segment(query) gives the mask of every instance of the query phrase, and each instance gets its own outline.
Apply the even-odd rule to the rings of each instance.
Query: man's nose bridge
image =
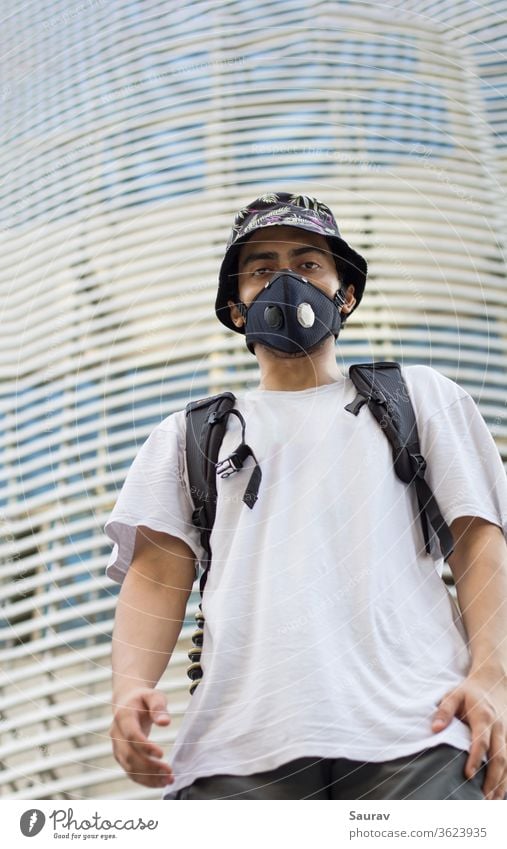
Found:
[[[271,279],[275,274],[284,273],[282,272],[290,273],[294,274],[295,273],[293,269],[288,265],[287,266],[283,265],[279,265],[271,274]]]
[[[275,269],[270,273],[269,278],[269,283],[271,283],[274,278],[278,275],[288,275],[295,276],[299,278],[299,274],[295,271],[289,266],[285,266],[283,267],[279,267]],[[284,285],[286,286],[292,284],[285,278]]]
[[[269,277],[270,281],[272,280],[275,275],[283,272],[296,273],[288,266],[281,266],[283,267],[278,267],[273,270],[270,274]]]

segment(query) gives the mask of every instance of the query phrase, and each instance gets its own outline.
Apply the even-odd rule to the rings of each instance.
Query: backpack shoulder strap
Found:
[[[186,460],[190,491],[194,506],[192,522],[200,530],[200,540],[205,553],[205,561],[201,563],[202,571],[200,585],[201,596],[204,589],[211,561],[211,553],[210,538],[216,514],[217,491],[216,482],[216,466],[226,427],[227,416],[222,414],[232,409],[235,403],[235,396],[228,391],[217,395],[208,397],[188,404],[185,409],[186,419]]]
[[[201,544],[205,552],[205,557],[201,564],[200,593],[202,597],[211,563],[211,551],[210,538],[215,518],[217,497],[216,478],[216,465],[226,426],[227,416],[219,415],[233,409],[236,397],[231,393],[225,392],[218,395],[208,397],[188,404],[185,409],[186,423],[186,461],[190,492],[194,507],[192,515],[192,523],[199,529]],[[197,629],[192,636],[193,647],[188,654],[191,663],[187,670],[187,674],[191,681],[190,694],[194,693],[203,675],[203,671],[200,662],[204,620],[201,604],[194,618],[196,618]]]
[[[216,515],[217,499],[216,473],[226,477],[242,468],[246,456],[253,453],[243,440],[236,451],[219,465],[218,458],[225,432],[229,413],[234,412],[241,420],[244,434],[244,419],[234,408],[236,398],[231,392],[225,392],[220,394],[189,403],[186,408],[186,459],[190,491],[194,506],[192,521],[199,530],[201,543],[206,555],[201,561],[200,593],[202,597],[211,565],[212,553],[210,539]],[[200,662],[203,642],[204,617],[201,602],[195,616],[197,627],[191,638],[193,645],[188,654],[191,663],[187,670],[187,674],[191,681],[190,694],[194,693],[203,675],[203,670]],[[250,507],[255,504],[261,474],[257,462],[242,500]]]
[[[395,472],[402,482],[414,485],[417,496],[426,552],[430,552],[430,544],[428,526],[429,521],[438,538],[443,557],[446,561],[453,552],[454,543],[451,532],[441,513],[436,500],[425,479],[426,462],[421,453],[416,419],[412,403],[399,364],[395,362],[374,362],[351,365],[349,375],[355,386],[358,394],[352,403],[347,405],[345,409],[357,416],[365,403],[379,423],[391,445]]]

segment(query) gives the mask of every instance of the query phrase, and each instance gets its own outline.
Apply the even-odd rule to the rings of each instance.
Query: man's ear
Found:
[[[356,299],[354,295],[355,288],[353,284],[350,284],[345,291],[343,288],[342,290],[346,296],[346,303],[341,307],[340,312],[348,315],[353,309],[356,303]]]
[[[230,309],[231,319],[235,326],[239,328],[245,325],[245,320],[241,314],[236,303],[229,299],[227,303]]]

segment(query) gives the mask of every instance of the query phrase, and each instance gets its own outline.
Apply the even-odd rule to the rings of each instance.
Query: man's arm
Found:
[[[112,645],[113,689],[113,705],[114,717],[110,730],[115,758],[134,781],[149,786],[162,786],[174,780],[169,764],[162,762],[163,750],[147,739],[153,722],[166,726],[170,721],[164,693],[155,688],[166,668],[181,630],[187,602],[195,576],[193,552],[182,540],[141,526],[137,531],[133,559],[122,586],[117,605]]]
[[[433,730],[439,733],[456,715],[471,727],[472,744],[465,769],[465,776],[470,779],[481,765],[483,754],[488,753],[489,763],[483,788],[486,798],[503,799],[507,791],[507,548],[502,531],[498,526],[477,517],[461,517],[452,523],[451,528],[455,542],[455,551],[448,561],[455,581],[458,600],[467,634],[471,658],[471,665],[467,676],[459,687],[444,696],[433,719]]]

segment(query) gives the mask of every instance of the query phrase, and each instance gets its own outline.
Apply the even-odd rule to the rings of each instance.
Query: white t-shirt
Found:
[[[202,603],[206,621],[202,659],[203,677],[188,707],[170,758],[176,778],[171,794],[200,777],[215,774],[246,774],[268,770],[299,757],[338,757],[377,762],[407,755],[444,742],[466,750],[470,744],[469,727],[456,718],[442,733],[431,733],[431,721],[440,698],[465,677],[470,662],[465,634],[457,609],[441,577],[443,563],[433,538],[432,556],[426,555],[415,493],[394,473],[391,446],[370,411],[364,406],[357,417],[343,409],[357,394],[349,377],[331,384],[300,391],[251,390],[238,394],[237,406],[246,420],[246,442],[253,448],[263,472],[258,500],[252,510],[241,501],[254,461],[249,457],[243,470],[226,479],[218,478],[218,512],[211,539],[213,560]],[[463,515],[479,516],[507,530],[507,481],[498,450],[472,398],[456,384],[425,365],[402,369],[417,417],[422,452],[428,463],[427,480],[448,523]],[[191,522],[192,507],[184,458],[185,418],[181,412],[168,416],[154,429],[135,459],[105,529],[115,544],[107,569],[110,578],[121,582],[131,560],[137,524],[180,537],[201,557],[198,534]],[[240,443],[240,422],[231,415],[219,458],[227,457]]]

